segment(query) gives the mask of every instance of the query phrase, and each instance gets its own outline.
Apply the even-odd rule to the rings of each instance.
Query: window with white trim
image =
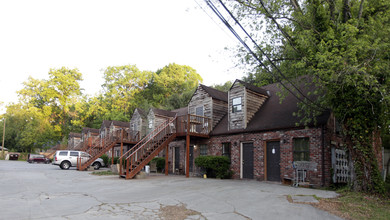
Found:
[[[238,98],[233,98],[232,101],[232,113],[239,112],[243,111],[242,110],[242,98],[240,97],[236,97]]]

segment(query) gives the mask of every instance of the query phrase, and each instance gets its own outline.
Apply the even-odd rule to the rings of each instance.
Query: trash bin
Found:
[[[145,167],[145,173],[148,174],[150,173],[150,167],[151,166],[147,165]]]

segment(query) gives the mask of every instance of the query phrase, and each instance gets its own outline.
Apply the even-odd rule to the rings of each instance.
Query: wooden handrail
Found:
[[[129,175],[130,172],[136,172],[133,168],[133,164],[137,161],[143,161],[147,157],[149,157],[152,152],[155,151],[155,144],[159,142],[164,140],[164,137],[167,137],[168,134],[176,134],[175,128],[175,124],[177,117],[174,118],[174,119],[166,121],[160,125],[149,134],[141,141],[135,146],[125,154],[121,158],[121,162],[124,156],[130,154],[126,158],[126,178],[130,178]],[[121,164],[120,171],[120,175],[123,175],[122,168],[122,162]],[[140,167],[136,166],[138,167],[134,169],[140,169]],[[132,168],[130,171],[130,166]]]

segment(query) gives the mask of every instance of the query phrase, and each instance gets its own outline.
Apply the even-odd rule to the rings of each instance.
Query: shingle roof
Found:
[[[173,111],[164,110],[155,108],[151,109],[153,110],[154,114],[168,117],[174,117],[176,116],[176,112],[171,112]]]
[[[99,129],[90,128],[86,127],[85,126],[82,130],[82,134],[85,134],[89,132],[93,133],[97,133],[98,134],[99,133]]]
[[[252,91],[263,95],[268,96],[267,92],[268,91],[264,89],[253,85],[237,79],[236,82],[238,82],[245,86],[248,89]],[[234,86],[234,83],[233,84]]]
[[[178,115],[176,116],[181,116],[189,114],[188,113],[188,107],[183,107],[183,108],[172,110],[172,112],[174,112]]]
[[[206,86],[202,84],[200,84],[200,87],[202,87],[202,89],[206,91],[211,97],[225,102],[228,102],[228,93],[226,92],[220,91],[210,87]]]
[[[140,108],[136,108],[135,110],[137,110],[137,111],[141,116],[142,117],[146,118],[147,116],[147,114],[144,110]]]
[[[81,136],[81,133],[70,132],[69,134],[69,138],[75,137],[76,138],[81,138],[82,134]]]
[[[302,125],[298,126],[297,127],[296,123],[300,123],[301,118],[294,116],[293,117],[293,113],[298,111],[298,99],[292,95],[288,94],[281,103],[279,97],[276,93],[280,90],[277,83],[261,87],[262,90],[271,92],[269,97],[248,124],[246,129],[236,129],[228,131],[228,114],[219,122],[210,135],[217,135],[226,134],[247,132],[262,131],[291,128],[302,127]],[[321,116],[317,117],[317,125],[321,125],[326,123],[329,117],[330,113],[325,111]],[[315,126],[312,124],[308,126]]]
[[[130,123],[128,122],[116,121],[112,121],[113,125],[116,126],[127,128],[131,127],[130,126]]]
[[[102,128],[106,128],[110,127],[110,126],[112,122],[113,121],[107,120],[103,120],[101,127],[102,130]]]

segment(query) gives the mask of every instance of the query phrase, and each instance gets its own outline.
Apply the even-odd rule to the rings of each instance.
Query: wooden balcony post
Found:
[[[188,179],[189,175],[189,153],[190,137],[190,116],[188,113],[187,120],[187,126],[186,143],[186,176]]]
[[[124,156],[123,155],[123,128],[121,131],[121,142],[120,157]],[[120,166],[120,172],[121,174],[122,164],[122,160],[121,158],[119,162]]]

